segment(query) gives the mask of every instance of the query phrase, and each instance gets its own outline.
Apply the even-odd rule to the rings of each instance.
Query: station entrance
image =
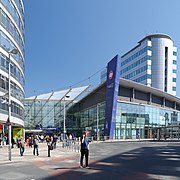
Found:
[[[149,128],[151,127],[145,128],[145,136],[148,138],[156,140],[168,140],[166,139],[173,140],[179,140],[180,138],[180,126],[178,125],[179,126],[175,125],[177,126],[173,126],[159,127],[155,127]]]

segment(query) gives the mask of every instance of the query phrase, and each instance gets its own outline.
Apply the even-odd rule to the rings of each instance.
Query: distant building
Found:
[[[173,41],[168,35],[160,34],[152,34],[154,35],[149,35],[144,38],[138,42],[138,45],[133,48],[123,55],[121,56],[120,75],[123,78],[127,79],[144,84],[148,86],[157,88],[172,95],[176,95],[176,82],[177,60],[177,48],[173,45]],[[106,71],[101,72],[101,81],[106,80]]]

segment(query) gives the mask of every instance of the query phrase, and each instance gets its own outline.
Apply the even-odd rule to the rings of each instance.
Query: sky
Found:
[[[158,33],[168,34],[173,40],[175,45],[179,50],[180,44],[180,20],[179,22],[180,13],[179,9],[180,5],[180,0],[150,0],[152,1],[144,0],[23,0],[25,9],[25,96],[27,97],[58,90],[90,84],[92,84],[91,88],[95,87],[100,81],[100,71],[104,69],[107,63],[117,54],[122,55],[132,48],[137,45],[138,41],[151,34]],[[180,96],[180,64],[178,59],[177,65],[179,69],[177,72],[177,96]]]

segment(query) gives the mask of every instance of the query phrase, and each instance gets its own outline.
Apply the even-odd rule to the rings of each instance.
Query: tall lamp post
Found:
[[[99,110],[100,104],[98,102],[97,107],[97,126],[96,130],[97,128],[96,132],[97,134],[96,133],[97,139],[97,143],[99,139]]]
[[[69,98],[71,96],[66,96],[68,95],[64,96],[64,123],[62,124],[64,124],[63,128],[63,132],[64,136],[63,137],[65,141],[66,128],[66,111],[65,98]]]
[[[18,50],[17,49],[13,49],[9,51],[8,52],[9,57],[9,62],[8,77],[8,83],[9,87],[8,92],[8,100],[9,98],[8,103],[8,120],[7,118],[8,132],[9,146],[8,155],[10,162],[11,160],[11,84],[10,80],[11,74],[9,73],[11,73],[10,69],[11,65],[11,58],[10,60],[11,54],[17,54],[18,52]]]

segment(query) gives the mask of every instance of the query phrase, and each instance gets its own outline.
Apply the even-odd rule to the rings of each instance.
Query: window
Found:
[[[176,82],[176,78],[172,78],[172,81],[175,82]]]
[[[173,64],[177,64],[177,61],[175,60],[173,60]]]
[[[173,69],[173,73],[176,73],[178,71],[175,69]]]
[[[1,65],[4,69],[5,67],[5,59],[2,55],[1,60]]]
[[[176,87],[173,86],[172,89],[174,91],[176,91]]]
[[[173,51],[173,55],[176,56],[177,56],[177,52]]]

